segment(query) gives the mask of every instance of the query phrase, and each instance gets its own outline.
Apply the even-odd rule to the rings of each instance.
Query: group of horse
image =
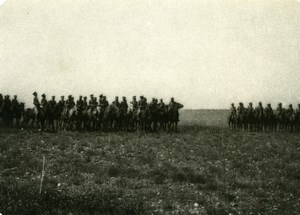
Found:
[[[37,128],[40,130],[56,131],[61,130],[67,130],[72,131],[76,130],[83,131],[102,131],[106,132],[115,131],[127,131],[131,132],[135,131],[150,132],[166,131],[167,132],[178,132],[179,109],[184,108],[182,104],[176,102],[172,106],[166,105],[163,109],[156,107],[149,107],[149,105],[142,109],[134,109],[130,108],[126,110],[119,108],[112,104],[103,109],[99,107],[94,108],[88,107],[79,109],[76,105],[70,108],[66,107],[60,107],[57,105],[53,107],[48,103],[42,108],[26,108],[23,102],[6,109],[4,108],[0,109],[0,125],[4,127],[11,127],[15,126],[22,129],[33,128]]]
[[[288,111],[284,109],[281,111],[263,111],[254,109],[253,111],[249,111],[246,107],[243,111],[231,111],[228,118],[228,123],[229,129],[234,130],[239,130],[262,131],[275,131],[273,132],[280,131],[278,132],[300,130],[300,111]]]

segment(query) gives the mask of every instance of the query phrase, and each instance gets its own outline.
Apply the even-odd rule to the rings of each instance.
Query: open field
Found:
[[[171,135],[163,133],[159,134],[117,133],[81,133],[77,132],[41,133],[34,131],[0,130],[0,213],[5,214],[158,214],[300,214],[300,133],[257,133],[228,131],[225,123],[219,120],[222,116],[226,117],[226,111],[213,112],[219,115],[214,119],[205,111],[182,111],[180,126],[181,133]],[[39,193],[41,179],[43,156],[45,156],[45,174],[43,179],[41,193]]]

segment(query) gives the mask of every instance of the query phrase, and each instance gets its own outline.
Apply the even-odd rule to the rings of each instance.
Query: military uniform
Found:
[[[83,110],[83,101],[84,100],[81,99],[77,100],[76,105],[76,106],[79,111]]]
[[[107,100],[104,98],[102,99],[101,99],[99,104],[100,108],[102,111],[105,110],[108,105],[109,105]]]
[[[138,102],[135,100],[131,101],[130,103],[132,106],[132,110],[136,111],[138,108]]]
[[[35,106],[38,110],[40,108],[40,104],[37,96],[35,96],[33,100],[34,107]]]
[[[120,106],[120,105],[119,101],[115,100],[111,103],[117,108],[121,107]]]
[[[271,106],[267,106],[264,110],[267,115],[273,115],[273,110]]]
[[[128,108],[128,105],[126,100],[122,100],[124,101],[121,101],[120,105],[119,105],[122,110],[127,112]]]
[[[44,96],[41,100],[41,108],[44,108],[46,106],[47,102],[46,98]]]
[[[53,99],[49,101],[49,104],[51,108],[54,108],[55,107],[57,103],[56,103],[55,99]]]
[[[289,107],[286,111],[288,115],[290,115],[294,114],[294,109],[291,107]]]
[[[237,107],[231,106],[230,111],[231,113],[235,113],[237,111],[236,108]]]
[[[152,111],[156,109],[157,105],[155,101],[155,99],[153,100],[152,101],[149,105],[149,109],[152,110]]]
[[[245,109],[243,105],[239,105],[237,109],[237,113],[242,113],[246,110]]]
[[[12,99],[12,103],[11,101],[12,105],[18,106],[19,104],[19,103],[17,99],[18,98],[16,98]]]
[[[67,101],[66,100],[66,105],[68,109],[70,109],[74,107],[75,106],[75,102],[74,102],[72,97],[69,97]]]
[[[145,99],[143,99],[139,101],[138,104],[139,109],[142,110],[146,109],[147,105],[147,103]]]
[[[83,109],[86,109],[88,105],[87,100],[87,98],[85,96],[84,99],[82,103]]]
[[[264,109],[263,106],[260,105],[256,107],[255,110],[260,113],[263,113]]]

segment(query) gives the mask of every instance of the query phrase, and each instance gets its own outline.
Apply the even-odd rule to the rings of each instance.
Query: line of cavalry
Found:
[[[11,127],[15,126],[22,129],[31,128],[35,127],[42,131],[45,130],[55,132],[59,130],[100,131],[108,132],[111,131],[125,131],[158,132],[162,130],[168,132],[178,132],[177,126],[179,121],[179,109],[183,108],[183,105],[177,102],[175,102],[173,97],[168,105],[164,104],[163,99],[158,100],[153,98],[151,102],[147,104],[147,98],[140,96],[139,102],[134,95],[128,106],[126,97],[122,97],[122,101],[120,103],[118,96],[110,105],[103,94],[100,95],[98,100],[94,95],[90,95],[90,99],[88,102],[86,97],[79,96],[75,104],[73,95],[69,95],[66,101],[63,95],[57,103],[54,96],[48,101],[45,94],[41,94],[41,102],[38,98],[38,94],[34,92],[33,104],[35,108],[25,108],[25,103],[19,102],[16,94],[11,101],[9,95],[4,96],[0,93],[0,123],[1,127]]]
[[[230,113],[228,119],[228,125],[231,130],[238,130],[261,131],[274,131],[272,132],[280,131],[278,132],[300,130],[300,103],[295,111],[293,108],[293,104],[289,104],[288,108],[283,108],[282,103],[279,103],[275,111],[269,103],[264,109],[262,102],[259,102],[257,107],[253,109],[253,105],[250,101],[248,108],[245,108],[243,103],[239,103],[239,105],[237,108],[231,103]]]

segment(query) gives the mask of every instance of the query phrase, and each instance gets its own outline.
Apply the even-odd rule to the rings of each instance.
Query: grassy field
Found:
[[[206,127],[207,124],[195,125],[197,116],[189,116],[192,120],[187,120],[188,113],[183,111],[179,134],[166,134],[110,133],[98,133],[60,132],[56,134],[13,130],[0,130],[0,211],[3,215],[10,214],[132,214],[293,214],[300,214],[300,133],[257,133],[229,131],[218,123],[211,127]],[[40,191],[43,157],[45,155],[45,173]],[[210,121],[208,116],[198,116],[199,122]]]

